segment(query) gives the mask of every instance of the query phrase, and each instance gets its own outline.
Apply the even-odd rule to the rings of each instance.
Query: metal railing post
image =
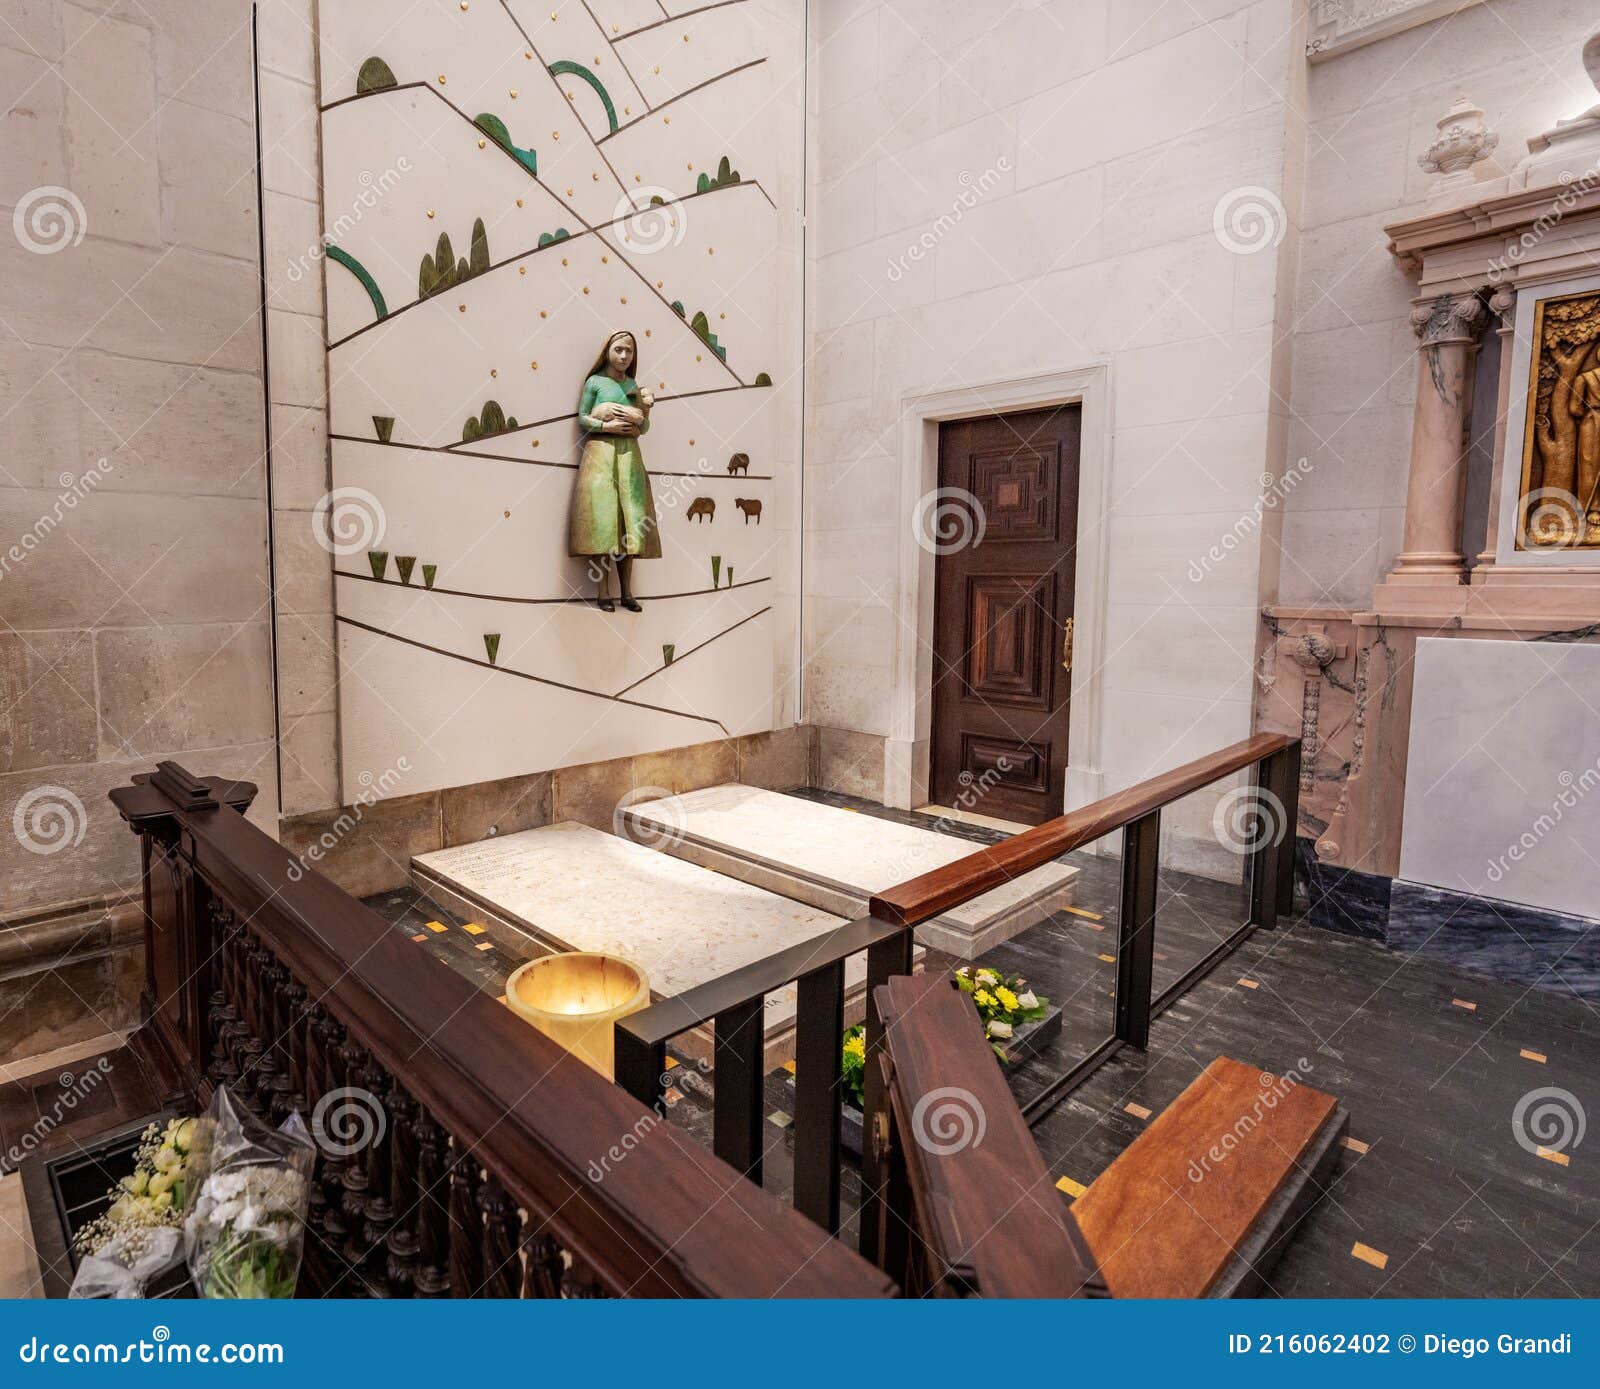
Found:
[[[1160,810],[1155,810],[1129,823],[1124,829],[1122,886],[1120,899],[1115,1012],[1115,1038],[1144,1050],[1148,1044],[1151,1008],[1155,923],[1160,850]]]

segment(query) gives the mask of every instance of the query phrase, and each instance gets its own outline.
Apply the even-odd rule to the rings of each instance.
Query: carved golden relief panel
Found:
[[[1600,548],[1600,289],[1541,300],[1535,309],[1516,541],[1517,550]]]

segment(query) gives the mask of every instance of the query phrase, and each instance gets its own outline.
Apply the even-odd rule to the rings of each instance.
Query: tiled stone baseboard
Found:
[[[367,806],[338,808],[284,819],[279,826],[281,844],[357,898],[403,886],[413,856],[567,820],[610,831],[617,808],[639,798],[651,799],[733,781],[781,791],[808,785],[814,780],[815,728],[799,725],[771,731],[421,794],[381,800]]]
[[[1513,983],[1600,999],[1600,922],[1545,910],[1321,864],[1316,859],[1309,840],[1297,841],[1297,883],[1307,891],[1307,917],[1317,927],[1382,943],[1395,951],[1423,956],[1464,970]]]

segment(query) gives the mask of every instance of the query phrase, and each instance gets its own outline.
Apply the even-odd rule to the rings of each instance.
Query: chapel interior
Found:
[[[314,1147],[298,1297],[1597,1297],[1600,1175],[1586,1121],[1600,1087],[1600,20],[1565,0],[24,0],[0,12],[0,1297],[67,1297],[141,1135],[232,1103],[270,1130],[302,1115]]]

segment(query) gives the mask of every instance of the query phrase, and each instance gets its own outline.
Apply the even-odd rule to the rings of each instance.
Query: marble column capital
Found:
[[[1507,331],[1513,327],[1517,298],[1516,290],[1507,285],[1501,285],[1495,289],[1489,301],[1489,309],[1500,319],[1500,331]]]
[[[1465,294],[1447,294],[1414,302],[1410,316],[1411,325],[1423,348],[1453,344],[1474,344],[1488,317],[1488,312],[1478,293]]]

